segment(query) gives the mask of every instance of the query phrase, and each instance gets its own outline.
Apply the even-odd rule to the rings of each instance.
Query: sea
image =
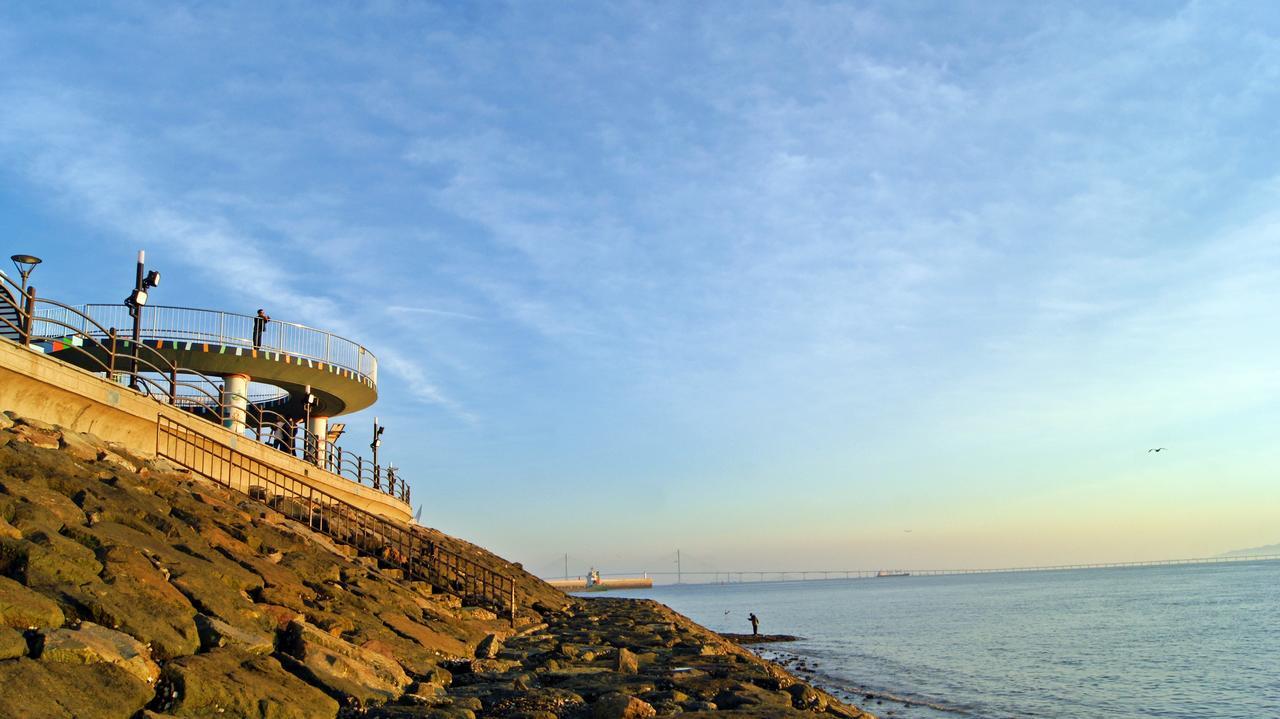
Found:
[[[758,615],[761,633],[799,635],[800,641],[756,646],[759,653],[880,718],[935,719],[1030,717],[1151,717],[1265,719],[1280,718],[1280,560],[1221,564],[960,575],[720,584],[660,585],[652,589],[610,592],[610,596],[652,597],[716,632],[750,633],[749,613]]]

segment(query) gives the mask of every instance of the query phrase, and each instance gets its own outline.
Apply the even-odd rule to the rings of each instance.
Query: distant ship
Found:
[[[877,573],[876,578],[905,577],[910,576],[910,572],[900,571],[894,571],[882,570]]]

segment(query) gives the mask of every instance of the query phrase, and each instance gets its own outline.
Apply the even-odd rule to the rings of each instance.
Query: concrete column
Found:
[[[318,466],[324,468],[327,464],[328,450],[327,443],[328,417],[318,416],[311,416],[307,429],[310,435],[316,439],[315,455],[312,461]]]
[[[231,374],[224,378],[223,394],[222,398],[223,420],[223,425],[237,434],[243,434],[246,427],[249,376],[244,374]]]

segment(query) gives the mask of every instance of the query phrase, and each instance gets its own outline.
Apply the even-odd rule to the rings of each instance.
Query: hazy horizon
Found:
[[[175,4],[9,5],[0,10],[0,227],[8,253],[32,252],[46,259],[31,279],[44,295],[71,302],[119,302],[130,285],[138,248],[165,277],[152,302],[268,314],[332,330],[366,344],[381,359],[380,403],[346,420],[350,447],[361,448],[374,414],[389,425],[382,453],[404,471],[427,524],[486,546],[544,576],[554,576],[566,551],[577,575],[589,566],[656,571],[681,548],[688,568],[711,570],[1039,565],[1207,556],[1280,542],[1280,484],[1274,480],[1280,412],[1280,339],[1271,329],[1280,308],[1280,130],[1280,9],[1264,3],[1154,2],[1118,8],[1104,3],[422,3],[341,7]]]

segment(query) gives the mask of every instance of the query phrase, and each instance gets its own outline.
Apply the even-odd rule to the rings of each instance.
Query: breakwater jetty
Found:
[[[589,583],[586,577],[572,579],[546,580],[551,586],[566,592],[597,591],[606,591],[612,589],[627,589],[650,588],[654,585],[652,578],[644,577],[633,577],[603,578]]]

